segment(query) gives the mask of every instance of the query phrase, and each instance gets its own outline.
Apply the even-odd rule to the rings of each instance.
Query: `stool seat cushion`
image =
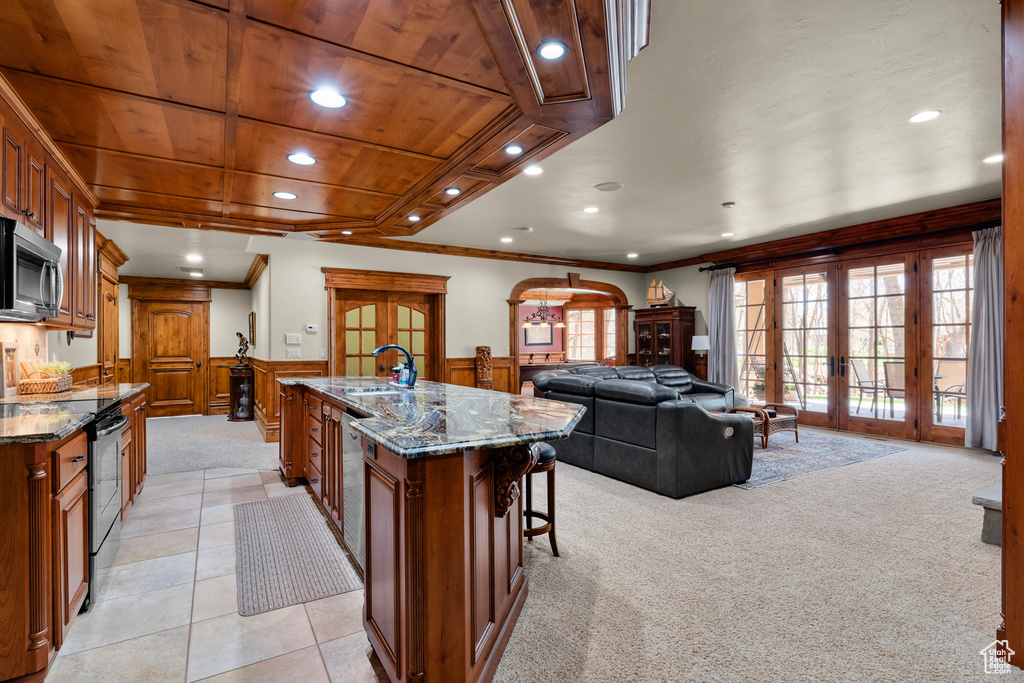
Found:
[[[556,451],[554,447],[547,443],[538,443],[534,445],[539,452],[538,465],[553,462],[556,458]]]

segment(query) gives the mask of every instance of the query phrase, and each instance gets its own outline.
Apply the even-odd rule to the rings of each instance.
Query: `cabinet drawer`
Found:
[[[319,469],[323,469],[322,460],[322,453],[323,449],[321,445],[317,440],[310,436],[308,440],[308,463],[313,466],[317,467]]]
[[[315,439],[317,442],[322,444],[322,440],[323,426],[322,421],[310,415],[306,421],[307,429],[310,439]]]
[[[322,498],[323,482],[323,476],[316,464],[310,464],[308,470],[308,478],[309,484],[313,491],[316,499],[321,500]]]
[[[307,392],[305,396],[305,400],[308,414],[315,416],[317,419],[321,419],[322,411],[322,399],[312,394]]]
[[[79,435],[63,446],[56,450],[56,463],[58,472],[57,491],[62,490],[77,474],[85,469],[87,463],[88,447],[88,439],[86,434],[83,430]]]

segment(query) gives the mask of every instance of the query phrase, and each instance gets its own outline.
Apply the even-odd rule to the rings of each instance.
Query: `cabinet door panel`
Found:
[[[88,541],[88,499],[87,474],[83,471],[53,500],[54,548],[54,642],[56,647],[60,647],[87,594],[89,582],[88,569],[89,546]]]
[[[51,165],[48,169],[48,213],[50,220],[49,233],[51,241],[61,249],[60,267],[64,278],[64,284],[59,317],[49,321],[54,324],[73,325],[72,302],[75,287],[74,268],[75,260],[73,252],[74,247],[73,234],[74,217],[70,185],[66,178]]]
[[[95,329],[96,293],[95,228],[92,222],[91,211],[77,200],[76,196],[74,222],[74,240],[73,251],[75,276],[74,281],[75,288],[73,300],[74,306],[74,325],[88,329]]]
[[[26,190],[24,213],[26,224],[42,235],[46,236],[45,205],[45,170],[41,148],[37,150],[31,140],[28,147],[25,189]]]
[[[2,131],[2,166],[0,166],[0,183],[3,189],[0,195],[5,215],[21,221],[24,191],[24,177],[23,170],[25,162],[25,151],[23,139],[12,130],[5,126]]]

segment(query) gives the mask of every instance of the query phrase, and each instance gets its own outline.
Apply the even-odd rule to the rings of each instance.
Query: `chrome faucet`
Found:
[[[379,347],[372,351],[372,355],[376,357],[383,352],[390,349],[394,349],[403,353],[407,360],[409,372],[409,379],[408,388],[413,388],[417,378],[418,372],[414,361],[410,353],[404,348],[400,346],[392,344],[388,344]]]

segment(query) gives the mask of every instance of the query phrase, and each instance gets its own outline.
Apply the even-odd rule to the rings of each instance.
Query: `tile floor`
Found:
[[[368,643],[361,625],[363,591],[355,591],[250,617],[238,616],[236,601],[233,504],[275,496],[307,494],[304,487],[287,488],[279,473],[226,468],[149,477],[123,528],[122,541],[111,580],[90,610],[78,617],[47,678],[47,683],[131,681],[137,683],[172,681],[249,682],[299,681],[303,683],[384,681],[388,680]]]

